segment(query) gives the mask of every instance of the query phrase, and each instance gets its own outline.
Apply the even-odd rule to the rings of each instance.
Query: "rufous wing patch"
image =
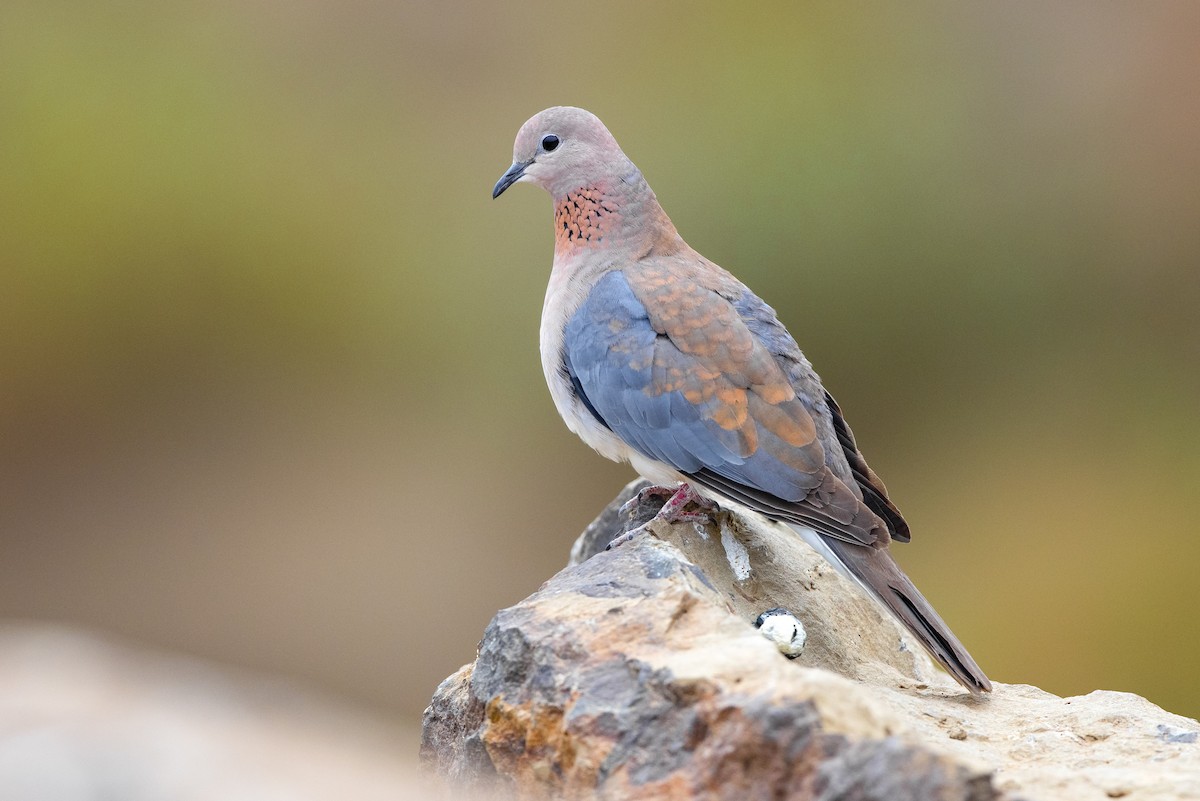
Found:
[[[670,260],[657,264],[643,264],[626,276],[630,286],[647,311],[651,324],[661,337],[655,351],[652,380],[644,389],[647,394],[658,395],[677,391],[700,411],[701,416],[725,431],[736,432],[743,456],[750,456],[769,441],[772,455],[788,466],[812,475],[823,468],[824,452],[817,440],[814,421],[774,358],[755,338],[726,297],[673,273]]]

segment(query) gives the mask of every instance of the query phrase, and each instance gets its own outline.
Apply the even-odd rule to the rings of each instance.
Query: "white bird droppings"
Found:
[[[735,538],[727,526],[722,523],[721,527],[721,542],[726,554],[727,560],[737,580],[744,581],[749,578],[751,571],[749,555],[744,545]]]
[[[790,659],[794,659],[802,653],[806,640],[806,631],[801,621],[785,609],[775,608],[762,613],[756,622],[757,629],[776,646],[779,651]]]

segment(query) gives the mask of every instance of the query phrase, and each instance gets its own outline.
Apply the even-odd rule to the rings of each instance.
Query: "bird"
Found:
[[[842,411],[773,309],[733,275],[685,243],[644,177],[599,118],[580,107],[554,106],[537,113],[521,126],[514,142],[513,161],[493,187],[493,200],[517,183],[531,183],[549,192],[554,204],[554,255],[540,323],[541,361],[552,399],[568,428],[603,457],[628,463],[668,499],[661,513],[681,520],[721,504],[791,528],[891,613],[953,678],[975,696],[991,691],[991,683],[955,635],[891,557],[889,543],[910,541],[909,527],[879,477],[868,466]]]

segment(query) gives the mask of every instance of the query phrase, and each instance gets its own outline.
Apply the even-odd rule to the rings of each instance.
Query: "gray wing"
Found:
[[[854,544],[887,543],[888,526],[828,468],[811,412],[765,343],[751,330],[729,299],[698,284],[646,268],[630,273],[613,271],[600,280],[565,327],[563,362],[577,392],[596,418],[643,455],[667,463],[699,484],[773,518],[793,522]]]

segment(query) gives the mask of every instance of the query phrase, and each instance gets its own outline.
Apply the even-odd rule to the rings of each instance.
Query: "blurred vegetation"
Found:
[[[252,666],[289,671],[404,716],[417,715],[438,680],[466,660],[492,612],[525,596],[564,562],[572,537],[632,474],[593,455],[561,426],[542,383],[535,332],[550,259],[549,201],[526,186],[490,202],[519,124],[544,106],[567,102],[597,111],[641,167],[690,244],[743,278],[778,310],[828,384],[916,532],[897,556],[995,680],[1036,684],[1063,695],[1104,687],[1138,692],[1180,714],[1200,715],[1192,682],[1200,657],[1193,598],[1200,543],[1191,506],[1200,492],[1200,93],[1199,5],[1192,2],[1088,3],[765,4],[750,13],[725,4],[572,6],[556,3],[43,3],[9,0],[0,10],[0,616],[73,621]]]

